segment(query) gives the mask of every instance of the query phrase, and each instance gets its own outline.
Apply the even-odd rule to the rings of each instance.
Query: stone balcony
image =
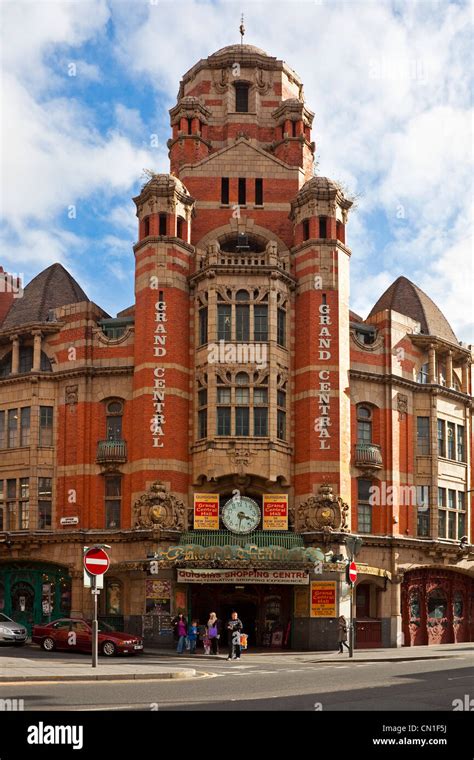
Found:
[[[97,442],[96,462],[101,465],[105,465],[125,463],[127,460],[127,443],[123,440],[103,440]]]
[[[372,470],[375,469],[382,469],[383,463],[381,449],[380,445],[369,443],[355,443],[354,461],[354,465],[362,469]]]

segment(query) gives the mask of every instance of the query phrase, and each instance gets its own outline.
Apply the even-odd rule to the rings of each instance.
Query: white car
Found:
[[[17,623],[3,613],[0,613],[0,643],[11,643],[19,646],[25,644],[28,637],[28,633],[26,627],[21,624]]]

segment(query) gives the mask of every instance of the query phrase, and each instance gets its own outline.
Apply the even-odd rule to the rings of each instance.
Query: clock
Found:
[[[246,534],[251,532],[259,525],[261,517],[261,512],[257,503],[249,497],[243,496],[235,497],[228,500],[223,507],[222,512],[222,520],[226,528],[235,533],[242,534]]]

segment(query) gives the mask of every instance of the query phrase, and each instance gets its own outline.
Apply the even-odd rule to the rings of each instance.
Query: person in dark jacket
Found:
[[[345,616],[341,615],[338,621],[338,642],[339,648],[338,653],[343,653],[343,646],[346,646],[347,650],[350,651],[350,649],[347,643],[348,634],[347,631],[347,622]]]
[[[240,639],[240,634],[243,629],[243,625],[236,611],[233,611],[230,619],[227,624],[229,651],[228,660],[236,659],[240,659],[241,654]]]
[[[186,619],[182,613],[179,613],[177,617],[173,621],[173,633],[175,641],[177,641],[177,652],[182,655],[185,645],[187,633],[187,623]]]

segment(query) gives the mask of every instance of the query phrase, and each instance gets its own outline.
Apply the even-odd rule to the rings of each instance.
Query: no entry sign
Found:
[[[84,567],[90,575],[103,575],[108,569],[110,564],[110,560],[106,552],[100,548],[91,548],[84,554]]]
[[[349,565],[348,572],[348,576],[349,580],[353,585],[356,581],[357,579],[357,566],[356,564],[353,560]]]

